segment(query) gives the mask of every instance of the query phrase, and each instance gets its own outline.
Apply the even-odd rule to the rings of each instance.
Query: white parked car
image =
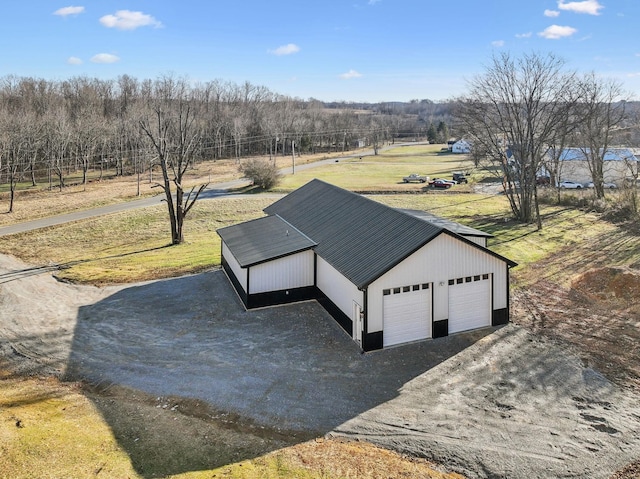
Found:
[[[613,189],[617,188],[617,185],[614,183],[604,183],[603,186],[606,189]],[[590,188],[594,188],[594,183],[592,182],[590,182],[585,184],[585,187]]]
[[[559,183],[559,188],[572,189],[580,189],[584,186],[580,183],[568,180],[566,180]]]

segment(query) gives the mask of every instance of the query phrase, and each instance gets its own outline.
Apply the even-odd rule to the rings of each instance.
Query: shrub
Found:
[[[268,190],[277,185],[280,179],[280,173],[276,165],[272,161],[261,159],[251,159],[242,163],[239,168],[244,177],[251,180],[254,185],[264,190]]]
[[[558,191],[554,189],[547,189],[539,190],[538,197],[541,204],[547,204],[565,206],[586,211],[601,213],[603,218],[607,221],[618,223],[636,220],[638,217],[637,191],[625,188],[615,192],[608,192],[605,198],[598,199],[590,190],[576,191]]]

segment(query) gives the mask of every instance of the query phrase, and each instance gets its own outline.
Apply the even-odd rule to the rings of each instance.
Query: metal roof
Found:
[[[317,242],[316,253],[339,271],[359,288],[366,286],[440,234],[445,233],[456,237],[514,266],[513,262],[477,245],[454,232],[443,227],[402,211],[387,206],[320,180],[315,179],[264,209],[265,213],[278,215]]]
[[[431,223],[463,236],[493,238],[493,235],[447,219],[442,218],[427,212],[421,210],[403,209],[398,210],[405,212],[423,220]]]
[[[313,248],[315,252],[361,289],[368,285],[440,234],[447,234],[505,262],[510,267],[516,266],[516,263],[469,240],[465,236],[492,236],[480,231],[420,211],[395,209],[333,185],[314,179],[263,210],[270,216],[219,229],[218,233],[243,268]]]
[[[220,236],[231,251],[241,267],[253,266],[257,264],[313,248],[317,243],[312,240],[279,216],[275,215],[253,220],[243,223],[222,228],[217,231]]]
[[[626,148],[609,148],[604,152],[603,161],[626,161],[637,162],[638,160],[632,149]],[[565,148],[561,153],[559,159],[562,161],[587,161],[586,154],[590,152],[590,148]],[[598,152],[602,155],[602,149]]]

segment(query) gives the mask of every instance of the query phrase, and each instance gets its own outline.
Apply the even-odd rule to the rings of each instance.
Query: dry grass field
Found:
[[[327,479],[351,478],[380,479],[415,477],[439,479],[463,478],[459,474],[446,473],[428,461],[410,458],[366,443],[324,439],[301,440],[271,431],[256,428],[198,404],[184,399],[151,397],[138,392],[114,388],[107,391],[97,391],[76,383],[62,383],[54,378],[17,378],[5,375],[1,377],[0,408],[0,479],[32,478],[141,478],[168,477],[176,479],[215,478],[240,478],[253,479],[274,478]],[[113,430],[120,428],[119,433],[129,434],[131,443],[126,452],[116,439]],[[129,419],[120,423],[113,420],[121,416]],[[134,455],[136,467],[132,465],[130,455]],[[143,430],[134,424],[146,425]]]
[[[365,443],[323,439],[300,440],[277,431],[265,430],[184,399],[174,398],[171,407],[166,407],[167,398],[157,398],[121,389],[97,390],[78,383],[61,382],[57,377],[21,377],[0,369],[0,475],[2,479],[79,477],[159,477],[186,478],[290,478],[313,479],[354,478],[377,479],[414,477],[453,479],[462,477],[423,460],[411,458]],[[66,280],[97,284],[139,281],[198,271],[219,263],[219,248],[214,245],[216,228],[258,215],[274,199],[256,197],[247,201],[228,199],[221,206],[208,201],[200,203],[190,216],[186,244],[168,249],[166,213],[163,207],[134,211],[2,238],[0,250],[34,264],[57,263],[66,267],[58,273]],[[0,214],[0,226],[134,199],[143,196],[159,194],[148,178],[114,177],[81,185],[68,186],[63,191],[41,188],[18,192],[13,214]],[[240,178],[236,162],[227,160],[199,164],[189,175],[189,185],[224,182]],[[151,431],[131,431],[135,462],[130,458],[114,436],[118,416],[133,419],[133,424],[153,424]],[[298,165],[323,159],[333,155],[310,155],[298,159]],[[291,158],[278,158],[278,164],[284,168],[290,165]],[[6,193],[0,195],[0,210],[8,202]],[[131,428],[132,421],[127,419],[121,426]]]
[[[0,379],[0,478],[92,477],[257,478],[460,478],[442,467],[387,451],[366,443],[307,438],[291,438],[277,431],[263,431],[251,424],[180,398],[157,398],[119,388],[95,389],[49,377],[19,377],[4,369]],[[513,272],[513,322],[560,342],[616,384],[640,393],[640,352],[639,293],[640,250],[638,236],[622,226],[604,221],[597,214],[568,208],[544,206],[544,230],[508,221],[508,205],[503,197],[475,193],[466,185],[461,185],[455,194],[428,194],[418,185],[403,185],[397,177],[414,172],[440,176],[469,166],[458,156],[438,156],[438,151],[410,147],[393,157],[391,152],[328,166],[321,172],[302,172],[285,177],[278,191],[287,192],[316,175],[330,182],[362,192],[383,191],[385,195],[375,198],[392,206],[423,209],[493,233],[497,237],[491,248],[521,264]],[[0,238],[0,253],[13,255],[33,265],[58,264],[57,276],[66,281],[102,285],[161,278],[208,269],[219,264],[219,240],[214,230],[222,226],[258,216],[274,198],[263,195],[252,195],[247,199],[229,199],[200,202],[187,221],[185,245],[167,248],[169,236],[163,207],[125,212],[81,222]],[[0,214],[0,226],[137,198],[138,184],[135,178],[113,178],[64,189],[19,192],[13,214]],[[191,185],[228,181],[241,177],[234,161],[202,162],[188,177]],[[131,441],[126,453],[114,438],[113,422],[116,417],[128,417],[124,433]],[[616,479],[640,478],[639,462],[612,476]],[[147,179],[140,183],[141,196],[159,193]],[[137,430],[135,424],[155,424],[151,430]],[[281,167],[289,167],[291,158],[278,158]],[[186,473],[181,460],[197,465]],[[7,203],[6,193],[0,195],[0,212]],[[135,450],[137,468],[133,468],[130,453]],[[298,164],[323,158],[303,157]]]

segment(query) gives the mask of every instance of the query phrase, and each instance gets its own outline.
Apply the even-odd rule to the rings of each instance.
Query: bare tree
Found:
[[[68,149],[71,139],[71,127],[63,108],[56,108],[55,110],[48,112],[48,116],[45,120],[45,137],[43,150],[48,167],[49,189],[52,189],[53,181],[53,175],[57,176],[58,180],[58,186],[61,193],[65,185],[65,169],[68,159]]]
[[[28,120],[23,117],[20,117],[11,119],[7,129],[9,134],[7,138],[8,142],[7,159],[7,177],[10,188],[10,193],[8,213],[12,213],[14,208],[16,187],[18,180],[24,169],[24,161],[27,154],[28,143],[22,133],[30,127]]]
[[[577,90],[572,89],[567,93],[574,96],[567,99],[565,104],[566,108],[562,109],[558,112],[558,123],[554,138],[554,142],[550,144],[546,155],[543,161],[543,166],[549,178],[549,184],[555,186],[555,192],[557,196],[557,201],[560,202],[560,189],[559,185],[564,163],[565,149],[568,147],[574,132],[580,123],[580,119],[576,116]]]
[[[638,203],[638,186],[640,186],[639,180],[640,176],[640,163],[634,155],[630,157],[626,156],[623,158],[626,168],[626,176],[623,183],[623,196],[632,214],[637,217],[640,209]]]
[[[499,166],[503,174],[503,185],[513,213],[518,220],[529,223],[536,221],[538,228],[542,228],[538,205],[536,178],[550,145],[555,144],[572,95],[575,73],[563,71],[564,62],[553,55],[528,54],[517,60],[505,53],[493,58],[485,73],[470,81],[468,95],[459,101],[458,116],[464,127],[479,147],[488,152],[492,161]]]
[[[85,190],[88,179],[88,172],[91,164],[91,160],[95,157],[96,151],[99,147],[104,134],[101,130],[102,125],[97,122],[97,120],[89,116],[83,116],[82,119],[78,119],[75,126],[75,154],[79,162],[83,177],[82,183]]]
[[[604,170],[605,158],[609,153],[613,131],[625,120],[625,107],[626,103],[621,84],[615,80],[607,80],[597,77],[594,72],[584,76],[578,83],[580,100],[577,106],[580,124],[574,133],[575,141],[587,162],[594,186],[594,191],[597,198],[604,198]]]
[[[139,121],[140,128],[152,146],[162,171],[162,183],[157,185],[164,190],[170,222],[172,245],[183,243],[183,227],[186,216],[208,184],[203,184],[185,194],[184,176],[194,158],[194,154],[200,143],[200,137],[196,122],[196,106],[193,101],[191,93],[186,81],[168,76],[157,80],[154,84],[153,96],[147,98],[148,110]]]

